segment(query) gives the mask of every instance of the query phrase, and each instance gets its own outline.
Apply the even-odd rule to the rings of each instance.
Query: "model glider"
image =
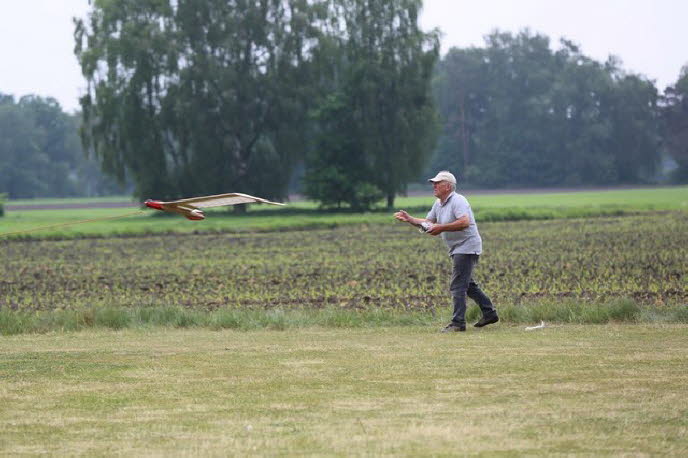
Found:
[[[285,204],[270,201],[261,198],[239,193],[224,194],[191,198],[177,200],[166,202],[149,199],[144,202],[147,207],[167,212],[180,214],[191,220],[202,220],[206,217],[201,209],[206,208],[225,206],[248,203],[261,203],[281,206]]]

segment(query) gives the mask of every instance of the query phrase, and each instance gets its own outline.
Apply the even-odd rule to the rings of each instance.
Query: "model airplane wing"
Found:
[[[203,220],[205,216],[201,208],[208,208],[233,205],[248,203],[262,203],[281,206],[286,204],[274,202],[261,198],[240,193],[230,193],[226,194],[189,198],[166,202],[148,199],[145,203],[147,207],[169,212],[180,214],[191,220]]]
[[[208,208],[248,203],[262,203],[282,206],[285,204],[270,201],[265,199],[240,193],[230,193],[224,194],[191,198],[178,200],[170,202],[166,202],[166,204],[177,204],[185,206],[190,206],[198,208]]]

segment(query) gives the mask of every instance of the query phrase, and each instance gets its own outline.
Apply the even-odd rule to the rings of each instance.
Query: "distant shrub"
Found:
[[[372,184],[368,183],[357,183],[354,187],[351,202],[352,207],[356,210],[361,211],[370,210],[374,205],[377,202],[384,198],[384,194],[379,188]]]
[[[109,307],[97,310],[95,317],[95,326],[105,327],[113,329],[122,329],[130,326],[131,318],[131,314],[127,309],[123,308]]]
[[[607,308],[608,315],[610,320],[616,321],[631,322],[638,321],[641,315],[641,308],[638,303],[633,300],[628,298],[624,298],[615,301],[609,304]]]

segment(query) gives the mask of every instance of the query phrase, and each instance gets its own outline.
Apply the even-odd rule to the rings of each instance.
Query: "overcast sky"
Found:
[[[438,28],[443,32],[442,53],[454,46],[482,46],[484,36],[495,29],[516,32],[526,27],[549,36],[555,49],[561,36],[580,44],[584,54],[603,62],[611,53],[621,58],[626,71],[642,74],[656,81],[660,91],[676,81],[682,66],[688,63],[688,0],[426,0],[421,22],[424,29]],[[85,87],[73,50],[73,16],[84,17],[89,8],[87,0],[0,0],[0,92],[17,96],[31,94],[55,97],[68,112],[77,109],[79,96]]]

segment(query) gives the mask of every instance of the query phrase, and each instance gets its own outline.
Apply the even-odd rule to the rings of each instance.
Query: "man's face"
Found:
[[[442,199],[448,195],[451,191],[451,184],[446,181],[441,181],[439,182],[433,182],[433,189],[435,197]]]

